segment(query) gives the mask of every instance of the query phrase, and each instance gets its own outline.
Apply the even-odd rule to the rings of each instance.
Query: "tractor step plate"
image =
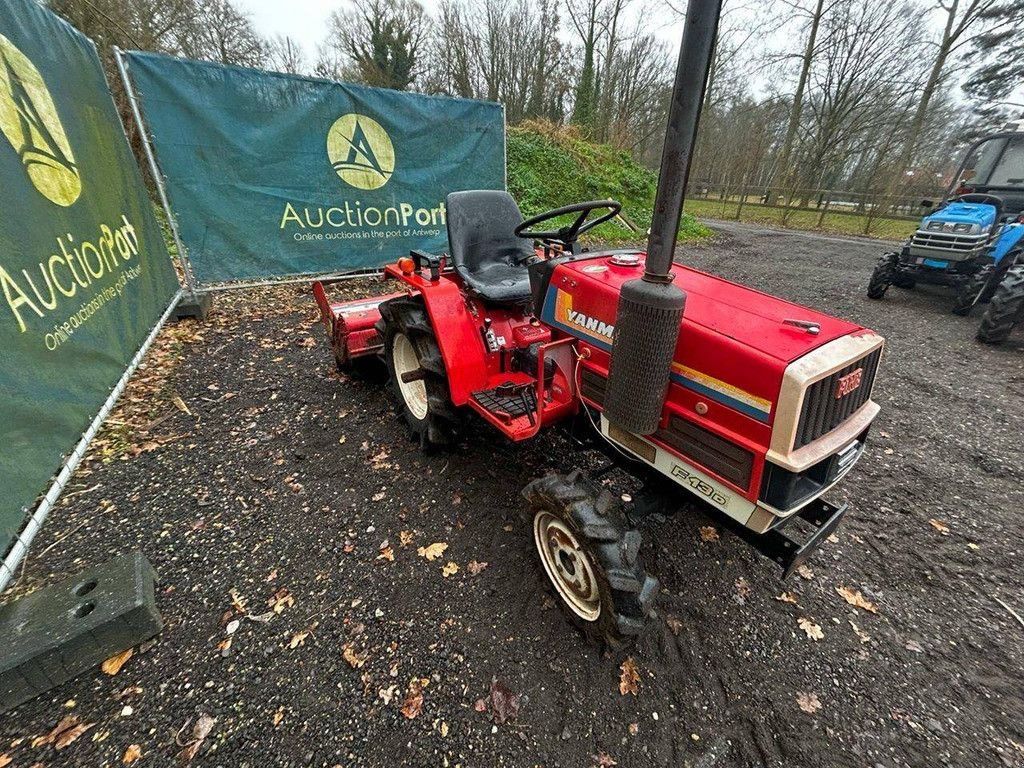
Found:
[[[536,399],[533,385],[514,384],[509,386],[499,386],[493,389],[479,391],[472,394],[473,399],[486,410],[499,417],[504,415],[511,419],[527,416],[536,413]]]
[[[162,620],[155,603],[156,572],[141,552],[134,552],[116,558],[72,577],[0,606],[0,636],[4,644],[0,667],[0,712],[5,712],[36,696],[45,692],[100,664],[105,660],[150,638],[161,630]]]

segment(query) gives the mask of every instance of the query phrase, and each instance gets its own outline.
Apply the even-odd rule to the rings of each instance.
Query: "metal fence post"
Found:
[[[821,209],[816,226],[817,229],[821,229],[823,224],[824,219],[830,205],[833,191],[829,190],[826,195],[826,197]]]
[[[139,131],[145,155],[174,240],[178,257],[183,269],[188,293],[194,298],[197,292],[197,285],[187,252],[181,240],[175,216],[171,209],[166,192],[164,180],[157,163],[148,132],[142,118],[138,100],[130,79],[121,49],[114,46],[113,50],[117,67],[126,91],[134,121]]]

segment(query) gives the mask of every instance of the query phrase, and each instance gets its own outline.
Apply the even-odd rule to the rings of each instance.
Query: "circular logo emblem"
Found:
[[[337,119],[329,130],[327,138],[327,152],[332,166],[342,180],[354,187],[365,190],[378,189],[387,183],[394,171],[395,165],[395,152],[390,137],[380,124],[367,116],[355,113],[349,113]]]
[[[0,129],[19,157],[31,182],[42,195],[55,204],[66,207],[72,205],[81,194],[81,181],[72,151],[52,98],[40,73],[32,63],[8,38],[0,34]]]

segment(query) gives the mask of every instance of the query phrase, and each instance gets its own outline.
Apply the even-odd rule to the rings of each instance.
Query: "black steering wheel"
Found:
[[[613,218],[621,211],[621,204],[613,200],[599,200],[579,203],[547,211],[527,219],[517,226],[514,232],[517,237],[534,239],[544,241],[558,241],[565,245],[572,245],[580,235]],[[580,214],[573,223],[554,230],[535,230],[531,228],[552,219],[572,213]],[[592,212],[601,209],[608,209],[606,213],[591,219],[587,219]]]
[[[991,205],[997,209],[997,211],[1002,211],[1004,206],[1004,200],[998,196],[986,193],[967,193],[955,196],[954,200],[967,203],[986,204]]]

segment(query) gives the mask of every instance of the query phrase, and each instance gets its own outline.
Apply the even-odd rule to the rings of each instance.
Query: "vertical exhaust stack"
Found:
[[[685,292],[672,284],[671,268],[702,103],[719,20],[721,0],[689,0],[669,113],[644,275],[623,285],[619,300],[604,413],[611,422],[628,431],[642,435],[652,434],[658,427],[669,383],[670,372],[686,299]]]

